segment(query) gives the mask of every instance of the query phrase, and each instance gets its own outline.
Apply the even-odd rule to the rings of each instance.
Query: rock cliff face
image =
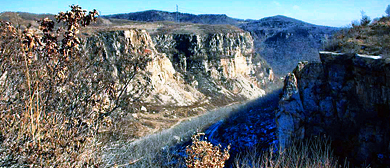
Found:
[[[147,97],[142,98],[144,102],[162,105],[172,105],[187,106],[199,101],[215,98],[212,103],[217,104],[218,100],[223,104],[229,103],[240,100],[245,100],[258,97],[264,95],[263,83],[273,80],[272,69],[258,62],[256,66],[252,64],[253,52],[253,41],[249,33],[235,34],[185,35],[158,35],[151,37],[145,30],[130,29],[128,30],[100,31],[90,36],[85,45],[86,50],[90,53],[96,53],[100,51],[99,55],[103,56],[105,61],[109,61],[112,69],[112,75],[117,75],[121,68],[117,58],[124,55],[131,57],[135,55],[141,55],[150,58],[145,71],[150,75],[150,81],[143,81],[143,84],[150,85],[151,94]],[[129,87],[135,87],[135,85],[130,84]]]
[[[109,62],[110,67],[106,68],[111,71],[113,76],[118,76],[118,72],[122,68],[118,58],[120,56],[125,56],[132,57],[141,55],[142,56],[151,58],[147,65],[145,70],[150,76],[150,81],[142,80],[141,85],[150,85],[149,89],[151,90],[150,96],[142,98],[144,102],[160,104],[168,105],[166,104],[188,105],[201,99],[205,96],[190,86],[186,85],[180,75],[173,69],[172,64],[168,58],[163,54],[158,53],[155,48],[151,38],[146,31],[133,29],[131,30],[109,31],[103,31],[95,34],[89,37],[85,45],[89,53],[100,53],[97,55],[104,57],[104,60]],[[129,91],[137,85],[136,80],[128,85]],[[142,78],[141,76],[136,78]],[[120,83],[118,80],[116,83]]]
[[[343,157],[348,157],[352,164],[359,165],[365,162],[371,164],[371,166],[381,166],[390,164],[390,95],[388,94],[390,90],[390,63],[389,59],[381,59],[375,56],[365,56],[354,54],[340,54],[325,52],[320,52],[321,63],[310,63],[304,62],[299,64],[293,73],[289,73],[285,79],[285,84],[282,97],[279,103],[279,108],[276,112],[276,117],[278,128],[278,136],[281,148],[287,147],[292,139],[301,139],[305,137],[321,135],[326,135],[332,137],[335,153]]]
[[[168,58],[172,61],[175,70],[183,74],[185,81],[194,87],[198,88],[200,92],[211,97],[218,97],[225,96],[228,100],[234,97],[244,99],[250,99],[258,97],[266,93],[260,89],[265,88],[268,82],[273,81],[273,73],[271,68],[263,61],[253,61],[256,56],[254,53],[253,39],[249,33],[238,33],[198,34],[172,34],[154,35],[153,40],[156,45],[157,50],[162,53],[167,53]]]

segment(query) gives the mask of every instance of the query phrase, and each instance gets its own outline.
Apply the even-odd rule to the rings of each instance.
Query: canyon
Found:
[[[156,151],[154,157],[161,157],[159,152],[176,155],[181,159],[185,157],[185,146],[190,143],[189,137],[196,132],[203,131],[210,142],[224,146],[232,145],[231,151],[232,157],[255,146],[263,151],[278,145],[280,152],[289,147],[296,141],[304,141],[313,137],[321,137],[330,138],[333,152],[342,159],[346,157],[352,166],[365,166],[369,164],[374,167],[390,165],[390,114],[390,96],[386,93],[390,92],[390,59],[379,56],[373,56],[348,53],[318,52],[338,28],[313,25],[283,16],[277,16],[254,20],[243,20],[230,18],[225,15],[196,15],[186,14],[181,23],[172,22],[172,13],[157,11],[147,11],[134,14],[100,17],[97,24],[79,31],[83,38],[80,49],[81,55],[90,60],[88,75],[100,77],[108,76],[109,87],[98,95],[92,90],[89,97],[99,97],[90,102],[101,109],[92,108],[92,112],[98,112],[98,118],[104,120],[101,125],[95,125],[103,149],[107,149],[104,157],[106,163],[115,166],[118,160],[128,165],[132,159],[141,159],[152,150]],[[0,18],[17,20],[20,27],[32,26],[39,34],[38,25],[29,13],[17,13],[7,12],[0,14]],[[124,151],[133,155],[121,160],[122,146],[136,146],[136,152],[128,148]],[[2,86],[12,79],[6,70],[1,76],[0,82]],[[163,133],[165,140],[177,142],[177,147],[167,142],[161,143]],[[150,143],[159,143],[158,147],[149,151]],[[102,81],[91,80],[86,84],[95,85]],[[109,92],[117,88],[125,88],[123,92]],[[3,97],[7,98],[15,96],[5,91]],[[62,92],[68,86],[58,87],[58,92]],[[284,86],[281,91],[281,79],[284,79]],[[174,161],[165,166],[176,165]],[[283,78],[279,77],[293,70]],[[226,165],[232,165],[232,158]],[[86,119],[80,121],[88,125]],[[174,147],[181,148],[172,152]],[[4,135],[0,132],[0,141]],[[108,113],[105,109],[112,109]]]
[[[88,38],[85,47],[91,53],[96,53],[96,49],[104,52],[99,56],[104,56],[106,60],[112,62],[113,70],[113,76],[120,67],[115,67],[115,56],[128,54],[130,58],[132,54],[141,53],[146,53],[151,60],[148,64],[146,69],[151,75],[152,94],[154,98],[149,97],[144,100],[150,103],[188,105],[206,97],[226,99],[226,104],[240,99],[245,100],[252,99],[264,95],[267,82],[272,82],[274,78],[272,70],[264,61],[260,62],[252,63],[254,53],[253,40],[249,33],[236,33],[197,35],[179,34],[150,36],[145,30],[129,29],[131,30],[102,31]],[[95,47],[90,47],[98,43],[100,44]]]
[[[388,123],[390,106],[389,87],[389,59],[378,56],[324,52],[317,52],[336,29],[313,25],[282,16],[270,17],[255,21],[231,19],[225,16],[204,15],[198,17],[209,25],[188,23],[196,21],[189,19],[187,23],[168,23],[164,16],[156,22],[133,22],[102,17],[96,25],[82,30],[82,35],[85,39],[82,46],[83,53],[90,57],[97,57],[107,65],[106,72],[114,78],[113,85],[117,87],[126,87],[129,94],[139,96],[128,108],[127,104],[110,114],[115,126],[102,131],[111,134],[111,140],[123,140],[132,141],[175,126],[216,108],[244,102],[266,96],[281,85],[279,75],[283,75],[299,62],[295,69],[284,78],[284,86],[277,106],[275,93],[261,105],[241,110],[240,114],[219,122],[205,130],[211,141],[225,145],[233,143],[232,152],[237,153],[246,147],[260,144],[264,149],[271,145],[278,143],[281,150],[289,147],[293,141],[306,139],[313,136],[324,136],[330,137],[336,155],[348,158],[352,165],[360,165],[365,161],[375,166],[390,165],[390,138],[388,134],[390,127]],[[121,58],[144,58],[145,69],[140,70],[128,83],[120,80],[120,76],[127,68]],[[148,94],[137,93],[142,86]],[[214,16],[219,22],[212,22]],[[107,100],[110,104],[115,100]],[[231,25],[221,25],[226,22]]]
[[[250,34],[241,30],[230,32],[223,32],[212,34],[196,33],[169,34],[155,33],[151,35],[145,30],[133,28],[114,28],[117,30],[96,30],[86,33],[87,38],[82,48],[92,57],[100,57],[110,65],[106,69],[116,79],[122,68],[118,57],[149,57],[146,68],[142,74],[148,74],[148,79],[143,79],[143,76],[139,76],[127,86],[129,92],[134,92],[138,85],[148,86],[148,94],[142,95],[141,99],[135,103],[132,113],[127,119],[133,122],[127,123],[121,118],[122,122],[132,125],[136,124],[138,128],[130,137],[138,138],[172,126],[176,123],[193,116],[201,114],[208,110],[234,103],[250,100],[265,95],[269,86],[273,85],[274,81],[279,81],[274,76],[272,69],[264,60],[258,59],[259,55],[255,54],[253,40]],[[116,83],[119,87],[125,85],[117,79]],[[120,113],[124,115],[123,109]]]
[[[130,13],[108,15],[102,16],[109,22],[114,22],[119,20],[138,21],[143,21],[149,23],[168,21],[177,24],[186,24],[190,23],[216,25],[232,25],[250,33],[254,41],[255,51],[260,54],[263,59],[267,61],[277,75],[283,76],[294,69],[297,63],[301,61],[313,61],[320,62],[318,52],[324,48],[324,43],[327,43],[331,38],[334,33],[340,30],[340,28],[331,27],[311,24],[292,18],[280,15],[267,17],[257,20],[248,20],[231,18],[225,15],[211,14],[197,15],[185,13],[180,13],[152,10],[145,11]],[[178,17],[178,22],[176,17]]]

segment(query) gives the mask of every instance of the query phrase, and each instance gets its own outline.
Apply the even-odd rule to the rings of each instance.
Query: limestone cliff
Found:
[[[305,22],[292,18],[280,15],[262,18],[258,20],[244,20],[232,18],[225,15],[196,15],[185,13],[180,13],[178,16],[181,24],[173,24],[172,21],[176,21],[177,13],[151,10],[152,11],[147,11],[123,14],[107,15],[102,17],[115,22],[113,19],[123,19],[135,21],[143,21],[149,23],[157,23],[161,25],[162,21],[169,21],[166,31],[175,33],[184,29],[188,31],[189,23],[211,24],[215,26],[219,25],[219,28],[225,29],[227,25],[236,26],[242,31],[250,32],[253,38],[256,52],[262,55],[265,60],[270,64],[276,74],[280,75],[284,75],[293,70],[296,64],[300,61],[306,60],[311,61],[319,61],[318,56],[318,51],[323,47],[323,43],[327,41],[335,32],[340,30],[339,28],[316,25]],[[205,30],[207,31],[213,26],[208,25],[209,28]],[[229,27],[229,32],[235,28]],[[215,34],[215,28],[212,33]],[[175,27],[178,29],[173,30]]]
[[[390,107],[390,95],[388,94],[390,90],[390,59],[382,59],[378,56],[367,56],[355,54],[340,54],[325,52],[321,52],[320,56],[322,63],[300,63],[294,71],[285,78],[285,84],[282,98],[279,103],[279,108],[276,112],[276,117],[278,128],[278,134],[281,148],[288,146],[291,139],[300,139],[307,137],[321,135],[326,135],[332,138],[335,153],[343,157],[348,157],[352,164],[359,165],[364,162],[369,163],[374,167],[386,165],[390,165]]]
[[[253,41],[249,33],[234,34],[182,35],[158,35],[151,37],[145,30],[131,29],[126,30],[100,31],[91,35],[88,39],[85,45],[87,52],[92,53],[97,53],[110,63],[112,75],[117,75],[121,68],[117,58],[119,56],[128,56],[141,55],[150,58],[145,70],[150,76],[150,81],[143,81],[141,84],[150,85],[151,94],[147,97],[143,97],[143,102],[164,105],[172,105],[187,106],[199,101],[207,100],[211,98],[215,98],[212,103],[218,105],[219,102],[223,104],[229,103],[240,100],[245,100],[255,98],[265,94],[264,85],[267,81],[273,80],[272,69],[258,62],[256,66],[252,64],[253,52]],[[130,84],[129,87],[135,87],[137,84]]]
[[[246,32],[233,32],[235,33],[199,34],[157,34],[153,36],[153,40],[159,52],[166,53],[169,58],[173,63],[174,68],[183,75],[186,82],[197,88],[206,95],[213,97],[225,96],[228,100],[233,98],[250,99],[258,97],[265,93],[262,89],[266,88],[267,83],[274,81],[272,69],[261,59],[253,59],[260,57],[254,53],[254,47],[253,40],[250,34]]]
[[[204,95],[189,85],[186,85],[181,77],[173,68],[171,61],[163,54],[157,52],[151,39],[151,38],[147,32],[143,30],[129,29],[131,30],[106,31],[98,32],[87,39],[86,46],[90,53],[96,53],[96,51],[102,51],[101,56],[105,57],[105,61],[110,62],[112,74],[113,76],[117,76],[121,68],[117,59],[121,54],[129,57],[140,56],[149,57],[150,59],[145,70],[150,76],[150,81],[143,81],[142,85],[150,85],[151,92],[149,97],[143,97],[143,101],[156,104],[175,104],[180,106],[189,105],[204,98]],[[128,86],[133,88],[137,83],[133,82]]]

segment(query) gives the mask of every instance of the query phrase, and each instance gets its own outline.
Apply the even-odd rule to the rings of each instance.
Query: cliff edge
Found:
[[[350,162],[354,165],[360,165],[365,162],[374,166],[390,165],[390,126],[389,122],[390,118],[390,95],[388,94],[390,90],[390,59],[383,59],[379,56],[370,56],[355,54],[345,54],[326,52],[320,52],[321,63],[314,63],[302,62],[290,73],[286,77],[282,95],[276,115],[279,142],[281,148],[288,147],[293,139],[301,139],[312,136],[321,136],[325,135],[331,138],[335,153],[343,158],[347,157]]]

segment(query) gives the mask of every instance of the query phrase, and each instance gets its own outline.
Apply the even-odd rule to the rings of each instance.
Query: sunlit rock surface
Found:
[[[139,55],[150,57],[151,61],[149,62],[145,71],[150,74],[152,80],[141,83],[150,86],[151,94],[143,99],[145,102],[158,104],[187,106],[199,101],[207,101],[212,97],[215,104],[223,104],[256,98],[265,94],[266,85],[274,80],[272,69],[265,63],[258,61],[254,65],[252,62],[254,55],[253,40],[249,33],[189,34],[180,34],[156,35],[152,37],[145,30],[131,29],[126,30],[104,31],[99,31],[88,38],[85,47],[89,53],[96,53],[104,58],[105,61],[109,61],[111,65],[110,69],[115,77],[120,68],[116,58],[120,55],[126,55],[130,56]],[[129,84],[130,89],[136,84]]]
[[[203,93],[212,97],[219,97],[228,94],[227,98],[232,97],[240,97],[244,99],[252,99],[264,95],[264,89],[267,83],[274,80],[272,69],[264,62],[258,61],[254,65],[253,60],[255,55],[254,52],[253,40],[249,33],[245,32],[239,32],[235,33],[202,34],[159,34],[152,36],[158,51],[166,53],[172,62],[176,70],[184,75],[186,81],[199,89]]]

